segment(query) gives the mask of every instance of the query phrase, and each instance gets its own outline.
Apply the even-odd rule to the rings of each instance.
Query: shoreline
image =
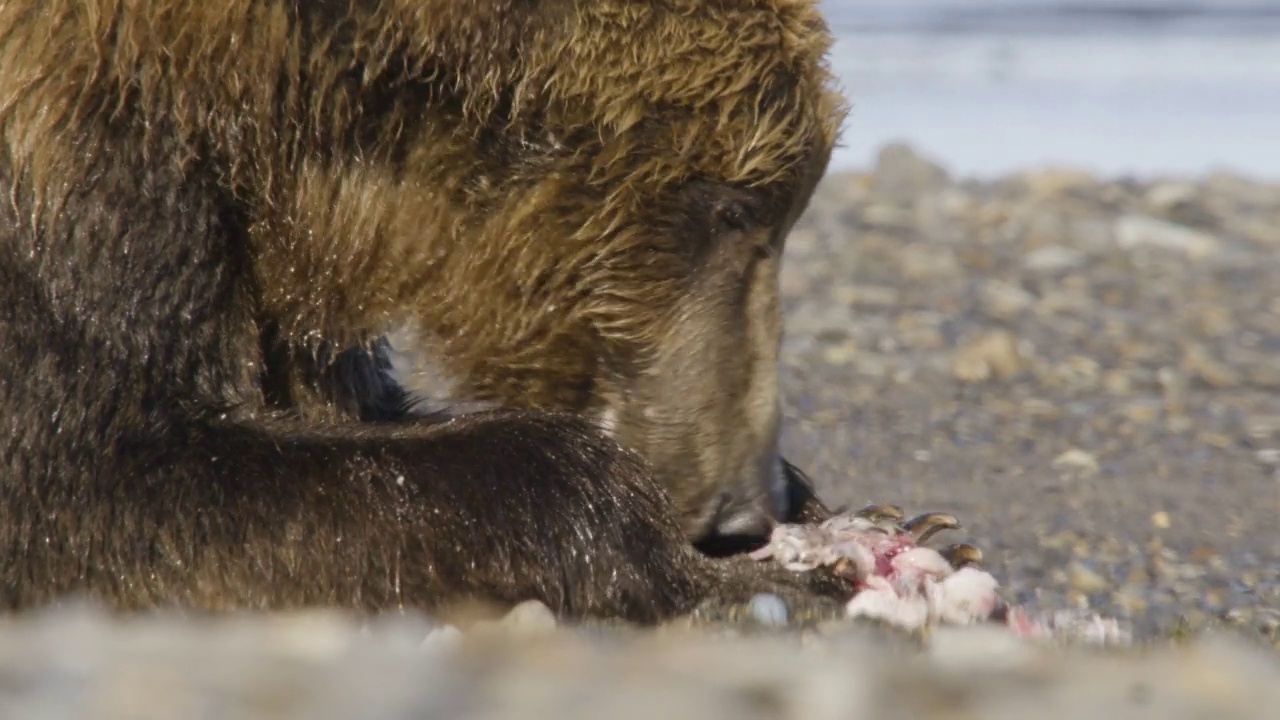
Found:
[[[877,149],[888,142],[907,141],[957,174],[989,178],[1044,165],[1074,165],[1104,176],[1193,177],[1221,168],[1265,180],[1280,180],[1280,82],[1280,35],[1234,38],[1159,35],[996,33],[941,35],[904,32],[866,33],[839,32],[831,57],[832,67],[852,108],[831,167],[837,170],[871,165]]]

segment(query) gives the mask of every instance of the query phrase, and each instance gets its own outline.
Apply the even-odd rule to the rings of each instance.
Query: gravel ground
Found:
[[[979,545],[1010,600],[1041,610],[1089,608],[1130,622],[1139,645],[1102,650],[1029,643],[992,628],[942,629],[923,643],[862,625],[777,633],[666,630],[643,634],[559,627],[536,606],[522,608],[504,622],[463,633],[411,616],[366,623],[327,613],[203,620],[165,615],[119,620],[79,607],[0,620],[0,718],[596,718],[989,718],[1274,718],[1280,703],[1280,366],[1280,255],[1280,189],[1229,176],[1158,182],[1105,181],[1066,171],[1041,171],[985,184],[956,180],[903,147],[887,147],[872,172],[830,175],[789,242],[783,280],[788,333],[784,349],[788,451],[835,504],[896,503],[910,511],[945,510],[960,516],[967,528],[948,537]]]
[[[1280,613],[1280,293],[1280,188],[1223,175],[1188,181],[1107,181],[1067,171],[1041,171],[984,183],[955,180],[903,146],[889,146],[871,172],[828,176],[789,242],[783,276],[788,338],[783,352],[788,455],[815,476],[825,497],[839,503],[893,502],[912,510],[948,510],[962,519],[967,532],[954,536],[978,544],[1012,600],[1046,608],[1090,607],[1131,621],[1141,636],[1196,630],[1222,618],[1261,630],[1275,643]]]
[[[1184,645],[1102,653],[1024,643],[1001,631],[982,628],[941,629],[923,650],[913,652],[869,633],[847,632],[821,643],[792,635],[758,635],[730,638],[675,631],[617,637],[549,627],[547,617],[525,612],[522,620],[461,635],[435,629],[419,618],[396,618],[361,627],[348,618],[324,613],[226,618],[210,622],[161,616],[120,622],[79,608],[0,623],[0,717],[27,720],[160,720],[444,718],[456,719],[655,720],[663,717],[720,720],[764,718],[796,720],[999,719],[1272,720],[1280,703],[1280,657],[1233,637],[1205,637]]]

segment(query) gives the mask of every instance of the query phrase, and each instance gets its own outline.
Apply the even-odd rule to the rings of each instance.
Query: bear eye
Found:
[[[745,203],[735,200],[723,200],[715,204],[713,212],[716,228],[719,232],[744,232],[752,228],[755,223],[749,208]]]

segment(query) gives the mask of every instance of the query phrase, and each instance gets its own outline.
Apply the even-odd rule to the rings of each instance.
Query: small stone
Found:
[[[1123,370],[1108,370],[1103,377],[1102,384],[1107,393],[1116,396],[1121,396],[1129,394],[1133,388],[1133,383],[1132,378],[1129,373]]]
[[[1232,217],[1227,220],[1226,227],[1231,231],[1238,234],[1249,241],[1260,245],[1273,247],[1280,244],[1280,229],[1275,222],[1259,219],[1245,219]]]
[[[1054,366],[1054,375],[1068,387],[1084,390],[1091,390],[1100,384],[1101,367],[1096,359],[1080,355],[1071,355],[1062,363]]]
[[[1280,437],[1280,415],[1261,414],[1252,415],[1245,420],[1246,433],[1253,439],[1260,440],[1275,437]]]
[[[1160,407],[1149,400],[1144,399],[1131,402],[1126,404],[1121,407],[1121,411],[1126,418],[1133,423],[1142,424],[1152,423],[1159,418],[1160,411]]]
[[[1270,608],[1259,608],[1255,614],[1255,623],[1257,628],[1263,632],[1269,635],[1280,633],[1280,609]]]
[[[1112,595],[1111,600],[1117,606],[1124,609],[1131,616],[1139,616],[1147,610],[1149,604],[1143,596],[1142,588],[1131,585],[1126,585]]]
[[[901,304],[901,292],[894,287],[859,285],[835,287],[833,295],[837,303],[846,306],[856,306],[862,308],[887,308],[891,309]]]
[[[553,612],[544,604],[536,600],[530,600],[518,604],[504,616],[500,622],[504,629],[508,630],[517,635],[526,636],[541,636],[549,634],[557,628],[557,621]]]
[[[1166,211],[1180,204],[1188,202],[1194,199],[1197,193],[1197,188],[1193,184],[1185,182],[1157,182],[1146,193],[1145,200],[1152,208],[1162,212]]]
[[[1020,373],[1025,368],[1025,360],[1014,334],[1004,330],[991,330],[959,348],[956,352],[953,361],[953,372],[955,377],[962,382],[974,383],[983,382],[993,378],[1008,379]]]
[[[1042,398],[1028,398],[1022,402],[1022,412],[1029,418],[1051,421],[1062,417],[1063,413],[1061,407],[1049,400]]]
[[[901,143],[891,143],[886,145],[878,152],[873,183],[873,190],[877,195],[901,202],[911,201],[918,197],[923,190],[937,190],[949,184],[948,174],[942,167],[920,156],[911,146]]]
[[[272,637],[271,641],[277,649],[300,658],[317,661],[331,659],[348,650],[352,641],[359,636],[344,623],[341,614],[328,610],[308,609],[281,614],[266,626],[264,634]]]
[[[1280,466],[1280,448],[1266,448],[1256,451],[1255,456],[1260,463],[1273,466]]]
[[[930,661],[942,671],[966,674],[983,671],[1013,671],[1027,667],[1036,657],[1036,648],[1002,626],[994,625],[982,625],[958,627],[944,625],[934,629],[927,647]]]
[[[1160,529],[1169,529],[1171,526],[1171,519],[1168,513],[1164,511],[1158,511],[1151,516],[1151,522],[1154,527]]]
[[[904,248],[899,255],[900,271],[905,279],[918,281],[937,280],[959,276],[962,271],[962,266],[954,252],[949,249],[923,245],[911,245]]]
[[[1111,583],[1099,573],[1077,561],[1072,561],[1068,567],[1068,582],[1072,588],[1082,593],[1091,594],[1103,591],[1110,587]]]
[[[752,597],[749,603],[749,609],[752,617],[756,622],[769,627],[782,627],[787,625],[789,621],[789,611],[787,605],[778,595],[771,593],[761,593]]]
[[[1267,205],[1275,202],[1275,189],[1273,184],[1260,182],[1251,178],[1247,178],[1230,172],[1220,171],[1210,172],[1204,179],[1202,185],[1209,194],[1232,198],[1239,202],[1243,202],[1256,205]]]
[[[1050,199],[1073,191],[1085,189],[1097,185],[1098,181],[1094,175],[1086,171],[1072,168],[1046,168],[1032,170],[1021,174],[1020,178],[1032,199]]]
[[[419,645],[419,650],[423,652],[439,652],[454,649],[462,640],[462,632],[452,625],[444,625],[431,630]]]
[[[905,229],[911,226],[913,217],[909,210],[900,206],[882,203],[874,203],[863,208],[859,215],[859,219],[867,226],[889,231]]]
[[[1073,447],[1058,456],[1052,461],[1052,466],[1056,469],[1068,469],[1080,471],[1086,474],[1092,474],[1098,472],[1099,466],[1096,456],[1091,453]]]
[[[834,366],[842,366],[847,365],[854,360],[858,353],[856,346],[846,343],[834,345],[823,348],[822,353],[823,360],[826,364]]]
[[[1031,307],[1035,301],[1035,296],[1031,293],[1018,286],[999,280],[987,280],[981,287],[981,301],[986,312],[995,318],[1006,319],[1011,318]]]
[[[1240,380],[1236,373],[1229,367],[1212,357],[1209,352],[1203,345],[1196,344],[1188,347],[1184,353],[1183,368],[1187,374],[1214,388],[1226,388],[1238,385]]]
[[[1076,269],[1085,264],[1086,257],[1083,253],[1076,249],[1060,245],[1050,245],[1036,249],[1024,257],[1023,264],[1026,269],[1032,272],[1043,273],[1057,273]]]
[[[1077,218],[1069,226],[1069,241],[1071,245],[1089,253],[1099,253],[1114,247],[1114,224],[1105,216],[1095,217]]]
[[[1205,257],[1215,252],[1220,244],[1218,238],[1208,233],[1185,226],[1138,214],[1126,214],[1117,219],[1115,229],[1116,243],[1123,249],[1129,250],[1144,246],[1184,253],[1193,258]]]

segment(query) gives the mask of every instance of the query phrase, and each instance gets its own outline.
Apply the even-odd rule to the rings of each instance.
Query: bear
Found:
[[[172,605],[210,612],[326,606],[369,612],[539,600],[564,617],[658,622],[774,591],[795,603],[825,603],[842,591],[827,578],[765,570],[738,554],[782,519],[818,519],[829,514],[802,473],[778,454],[779,265],[785,238],[825,171],[845,109],[825,60],[831,37],[814,0],[473,0],[152,0],[8,0],[0,5],[0,419],[0,605],[12,611],[83,596],[125,611]]]

